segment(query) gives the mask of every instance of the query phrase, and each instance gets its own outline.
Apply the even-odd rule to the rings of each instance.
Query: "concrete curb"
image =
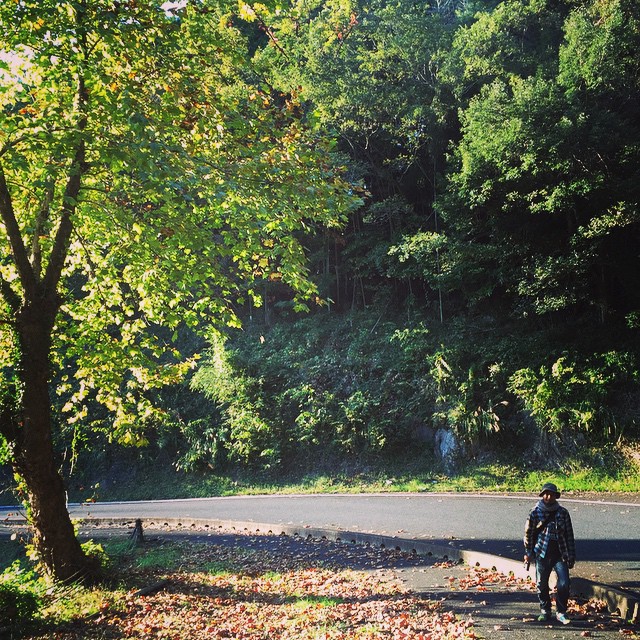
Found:
[[[521,562],[500,556],[431,543],[428,541],[337,529],[295,525],[209,519],[175,518],[145,518],[141,519],[146,527],[166,527],[185,533],[199,531],[212,532],[218,529],[227,529],[256,534],[286,535],[296,537],[327,539],[333,541],[374,546],[441,558],[498,571],[505,574],[512,574],[518,578],[535,580],[535,572],[527,571]],[[571,581],[573,594],[605,601],[611,612],[618,612],[623,619],[635,622],[640,621],[640,599],[634,593],[628,593],[605,584],[578,577],[572,577]],[[97,525],[134,526],[136,518],[96,518],[88,517],[75,520],[80,523]],[[25,525],[24,519],[18,517],[4,520],[0,526]]]

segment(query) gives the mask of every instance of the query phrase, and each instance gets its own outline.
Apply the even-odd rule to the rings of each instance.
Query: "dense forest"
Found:
[[[113,198],[109,216],[81,218],[81,196],[65,191],[63,209],[82,219],[84,243],[97,240],[95,254],[88,250],[83,275],[71,274],[63,295],[70,297],[87,281],[100,281],[108,295],[81,294],[77,306],[50,322],[65,325],[51,376],[55,452],[67,475],[84,475],[119,458],[121,444],[140,444],[151,458],[164,450],[168,464],[181,471],[228,470],[238,466],[281,472],[336,464],[343,460],[393,459],[436,452],[446,473],[484,452],[522,456],[534,464],[562,464],[563,456],[639,440],[640,428],[640,5],[634,0],[294,0],[260,4],[164,3],[165,24],[139,37],[133,28],[145,3],[98,3],[106,12],[91,27],[127,58],[120,69],[112,52],[91,88],[77,92],[82,106],[98,95],[98,106],[80,108],[73,130],[109,129],[119,151],[105,143],[94,154],[115,154],[90,187]],[[15,346],[8,333],[0,334],[3,421],[1,453],[11,460],[16,385],[9,353]],[[14,282],[23,275],[8,216],[2,217],[7,245],[2,254],[3,319],[19,308]],[[2,140],[1,210],[9,212],[9,193],[19,171],[29,171],[29,158],[7,134]],[[16,132],[32,114],[26,96],[3,83],[4,119]],[[43,9],[24,2],[24,35],[4,15],[3,38],[36,38]],[[127,108],[145,110],[145,118],[121,117],[121,89],[146,64],[156,83],[153,92],[141,83],[128,87]],[[54,148],[33,189],[46,190],[56,154],[83,151],[70,136]],[[203,147],[218,159],[204,173],[183,150]],[[158,44],[168,25],[189,35],[173,49]],[[133,290],[149,322],[141,324],[127,304]],[[133,12],[117,35],[105,35],[120,11]],[[82,314],[93,322],[90,332],[72,328]],[[50,221],[21,229],[41,238]],[[71,98],[46,113],[53,120],[73,103]],[[203,232],[210,223],[222,229],[212,242]],[[77,390],[72,381],[78,372],[91,381]],[[3,56],[0,73],[9,78],[10,57]],[[153,361],[160,364],[153,376],[139,373]],[[226,129],[224,110],[240,113]],[[216,244],[217,255],[201,253],[208,241]],[[149,276],[142,265],[167,263]],[[126,345],[117,358],[109,340]],[[205,305],[215,308],[213,320],[200,312]],[[115,268],[134,254],[132,267]],[[82,49],[74,39],[68,56]],[[179,116],[178,133],[167,133]]]
[[[363,201],[341,230],[318,230],[303,237],[322,303],[303,316],[294,313],[286,289],[269,278],[261,282],[262,307],[242,309],[244,327],[213,343],[190,384],[214,402],[216,413],[178,421],[184,439],[178,464],[186,468],[232,461],[262,466],[308,465],[346,456],[396,455],[436,446],[450,468],[484,450],[520,452],[533,462],[557,464],[569,453],[638,438],[639,430],[640,214],[640,6],[629,0],[545,0],[490,2],[295,2],[275,10],[248,7],[238,23],[254,45],[251,73],[259,73],[266,91],[280,95],[299,93],[307,117],[334,139]]]

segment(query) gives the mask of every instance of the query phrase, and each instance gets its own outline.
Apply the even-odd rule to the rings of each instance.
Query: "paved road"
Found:
[[[71,516],[110,518],[122,517],[150,519],[174,518],[223,520],[327,528],[418,539],[474,551],[480,551],[514,559],[521,558],[524,523],[528,510],[537,502],[535,497],[464,494],[404,494],[390,493],[358,495],[294,495],[248,496],[143,502],[97,503],[86,505],[70,505]],[[578,546],[578,562],[574,574],[633,591],[640,592],[640,506],[637,502],[566,499],[560,501],[571,513]]]

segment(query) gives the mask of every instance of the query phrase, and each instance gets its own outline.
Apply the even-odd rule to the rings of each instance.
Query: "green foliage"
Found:
[[[446,61],[452,68],[450,79],[460,97],[461,138],[453,148],[451,169],[446,179],[447,189],[439,205],[449,238],[443,261],[443,285],[449,290],[462,291],[471,304],[500,301],[514,314],[544,316],[569,311],[590,312],[602,322],[605,315],[621,313],[638,307],[636,269],[631,266],[637,253],[636,237],[638,192],[637,58],[629,53],[638,42],[637,6],[627,2],[552,3],[542,0],[501,3],[496,10],[479,15],[475,23],[457,32],[452,53]]]
[[[640,16],[637,5],[631,0],[608,0],[599,2],[586,3],[582,9],[572,13],[567,20],[565,41],[560,53],[562,83],[574,91],[582,88],[612,97],[628,95],[629,91],[638,89],[638,74],[639,62],[635,53],[640,42]]]
[[[183,444],[175,462],[176,469],[188,472],[207,467],[214,468],[221,462],[224,455],[224,445],[226,441],[225,429],[218,423],[209,418],[202,418],[182,423],[178,425],[170,424],[166,429],[178,431],[183,440]]]
[[[446,347],[442,346],[426,356],[429,366],[428,373],[435,393],[434,410],[432,419],[434,427],[443,427],[451,430],[464,442],[475,446],[482,440],[486,440],[501,430],[501,416],[508,416],[510,412],[504,381],[504,369],[513,363],[501,361],[501,344],[491,344],[491,339],[479,340],[475,337],[477,352],[470,354],[466,342],[469,338],[466,332],[446,332]]]
[[[627,353],[610,352],[593,357],[581,362],[567,355],[560,357],[550,366],[542,366],[537,373],[529,368],[517,370],[511,377],[509,384],[510,390],[521,399],[542,430],[557,434],[565,430],[588,433],[605,441],[619,440],[627,426],[636,426],[637,417],[632,415],[617,417],[614,412],[615,394],[637,380],[637,367],[633,357]]]
[[[489,84],[496,78],[527,77],[535,75],[539,69],[553,66],[555,53],[562,40],[562,23],[572,3],[563,1],[551,3],[546,0],[529,0],[525,2],[508,0],[478,12],[470,24],[461,26],[455,33],[453,44],[453,56],[446,56],[443,60],[442,78],[445,83],[449,83],[464,102],[474,95],[481,86]]]
[[[295,2],[285,11],[279,9],[271,14],[260,11],[260,18],[278,39],[269,41],[257,57],[262,61],[277,60],[269,69],[275,81],[286,87],[301,86],[317,107],[321,119],[336,127],[359,146],[367,138],[376,144],[395,139],[403,139],[405,143],[400,153],[414,154],[425,141],[426,125],[430,118],[429,104],[433,91],[433,71],[428,64],[446,30],[440,16],[428,6],[402,0],[391,2],[365,2],[349,0],[330,4],[319,2]]]
[[[4,368],[0,361],[0,420],[5,421],[10,423],[16,420],[20,394],[19,389],[19,382],[17,385],[15,378],[8,370]],[[3,434],[0,429],[0,465],[8,464],[11,459],[12,445]],[[2,346],[0,341],[0,347]]]
[[[339,406],[344,417],[340,420],[336,435],[340,447],[350,454],[361,452],[374,452],[382,450],[386,443],[386,434],[390,432],[391,422],[380,415],[381,401],[368,393],[358,390],[348,396]]]
[[[447,238],[441,234],[425,231],[403,236],[399,242],[388,249],[388,255],[392,260],[391,264],[387,271],[388,275],[407,278],[416,277],[421,278],[435,286],[442,280],[440,268],[439,251],[446,250]]]
[[[40,591],[36,587],[36,578],[33,572],[25,571],[22,567],[20,561],[17,560],[0,574],[0,628],[16,629],[25,626],[36,619],[42,603]]]
[[[205,360],[195,377],[197,386],[221,402],[229,440],[224,444],[233,458],[259,466],[304,467],[312,461],[381,457],[389,459],[399,451],[417,450],[422,446],[416,436],[427,428],[433,433],[442,427],[452,431],[467,445],[470,457],[483,449],[501,445],[527,447],[536,439],[530,428],[554,435],[587,433],[591,439],[606,442],[637,433],[638,415],[633,398],[639,380],[633,352],[611,351],[590,355],[586,335],[584,356],[577,344],[574,357],[562,356],[548,366],[542,357],[534,370],[530,365],[542,346],[559,338],[530,324],[527,337],[505,337],[500,326],[486,320],[473,326],[460,322],[449,327],[423,322],[409,327],[402,316],[373,318],[371,313],[358,313],[347,319],[336,316],[312,317],[269,330],[257,327],[219,343],[216,357]],[[245,419],[241,428],[229,428],[240,415]]]
[[[16,216],[15,234],[0,241],[4,293],[22,296],[27,265],[17,268],[10,256],[17,243],[34,248],[31,267],[37,279],[46,272],[47,260],[65,262],[58,284],[65,301],[53,335],[55,361],[62,369],[60,391],[68,398],[62,409],[71,420],[84,418],[93,399],[111,410],[113,435],[135,444],[139,421],[155,413],[148,393],[157,386],[178,380],[186,373],[181,355],[171,347],[171,334],[182,324],[201,328],[203,316],[238,325],[231,306],[257,295],[246,282],[258,277],[289,285],[300,309],[316,290],[307,276],[304,248],[292,232],[310,225],[336,225],[357,199],[352,198],[332,156],[330,141],[301,118],[294,96],[270,96],[251,80],[244,66],[247,54],[245,38],[224,16],[224,5],[202,12],[190,5],[175,16],[161,11],[151,2],[138,3],[124,19],[110,3],[95,2],[81,11],[71,3],[43,3],[37,11],[5,6],[0,16],[4,36],[2,55],[11,71],[2,73],[2,171],[9,185],[3,196],[5,221]],[[63,186],[77,146],[88,157],[71,210],[66,213]],[[55,245],[55,234],[66,215],[75,235],[63,245]],[[4,322],[0,342],[12,340]],[[191,82],[193,64],[198,67],[198,84]],[[88,89],[77,96],[79,82]],[[54,245],[62,254],[50,253]]]
[[[260,390],[260,382],[233,370],[230,355],[226,348],[224,339],[220,336],[215,336],[212,340],[206,368],[199,370],[194,376],[192,384],[221,405],[225,419],[224,429],[228,434],[229,449],[231,457],[239,461],[254,463],[259,460],[266,466],[279,462],[279,452],[270,436],[270,427],[261,416],[262,400]],[[202,440],[201,434],[198,440]]]
[[[486,338],[486,361],[481,364],[466,349],[465,337],[446,332],[447,350],[438,342],[446,337],[441,327],[428,328],[423,322],[412,327],[403,326],[401,319],[381,316],[375,322],[369,313],[356,313],[347,318],[329,316],[306,318],[268,331],[258,328],[219,342],[196,373],[193,385],[221,403],[228,440],[226,445],[233,458],[265,467],[278,462],[284,466],[344,458],[386,456],[420,446],[416,435],[424,428],[452,428],[464,441],[475,442],[499,430],[500,413],[505,413],[505,375],[500,365],[490,358],[500,355]],[[280,453],[277,460],[271,457],[273,451]]]
[[[10,454],[9,445],[5,438],[0,433],[0,465],[6,465],[10,460]]]
[[[589,446],[588,437],[582,441],[578,450],[555,461],[533,459],[532,451],[496,436],[492,449],[483,449],[481,456],[463,461],[454,474],[444,472],[441,464],[431,450],[409,446],[395,455],[345,460],[335,457],[325,462],[318,457],[309,465],[287,470],[281,468],[264,471],[251,470],[244,466],[228,469],[218,475],[214,472],[168,475],[165,469],[152,465],[145,467],[145,488],[138,483],[119,487],[110,497],[127,500],[179,497],[200,497],[244,495],[344,493],[448,491],[534,492],[551,477],[565,489],[578,492],[589,491],[640,492],[640,453],[625,444],[600,444]],[[119,550],[104,544],[110,557],[129,554],[130,544],[127,540]]]
[[[87,557],[96,561],[102,568],[106,568],[109,563],[109,558],[105,551],[103,545],[92,540],[87,540],[81,543],[81,546],[84,552]]]
[[[434,232],[434,221],[430,216],[442,154],[447,145],[446,125],[432,107],[438,89],[436,51],[448,48],[455,25],[455,11],[470,4],[454,1],[436,6],[404,0],[366,2],[351,0],[337,3],[297,2],[269,13],[258,7],[255,13],[268,36],[254,56],[274,85],[287,92],[294,88],[307,100],[304,106],[313,112],[322,127],[339,133],[338,146],[349,159],[350,175],[359,177],[366,186],[364,208],[354,213],[343,235],[325,237],[312,256],[322,274],[321,291],[340,310],[360,308],[387,297],[390,290],[411,286],[410,278],[421,278],[424,267],[415,269],[413,260],[400,265],[396,255],[389,255],[388,248],[402,241],[402,237],[421,230],[422,225]]]
[[[228,445],[232,458],[266,467],[274,464],[291,463],[293,457],[303,455],[327,455],[332,450],[344,453],[359,453],[365,450],[379,450],[384,444],[376,408],[379,402],[362,390],[349,391],[342,388],[332,388],[332,376],[337,376],[338,387],[346,373],[335,360],[337,354],[329,353],[327,360],[314,350],[313,344],[321,335],[307,335],[302,344],[290,341],[285,333],[277,330],[261,337],[251,331],[249,340],[233,341],[233,349],[220,340],[194,378],[195,386],[218,400],[222,406],[229,438]],[[302,338],[305,322],[296,325],[296,334]]]

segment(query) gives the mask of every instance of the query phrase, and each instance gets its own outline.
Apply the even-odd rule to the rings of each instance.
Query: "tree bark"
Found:
[[[14,430],[14,469],[24,482],[29,503],[28,516],[34,531],[34,545],[44,569],[57,580],[67,581],[87,578],[93,571],[92,563],[85,555],[75,534],[66,503],[66,494],[63,480],[56,467],[52,436],[52,419],[49,387],[51,332],[58,305],[55,300],[43,301],[39,304],[24,305],[19,314],[16,330],[21,352],[19,376],[22,386],[21,410]]]

